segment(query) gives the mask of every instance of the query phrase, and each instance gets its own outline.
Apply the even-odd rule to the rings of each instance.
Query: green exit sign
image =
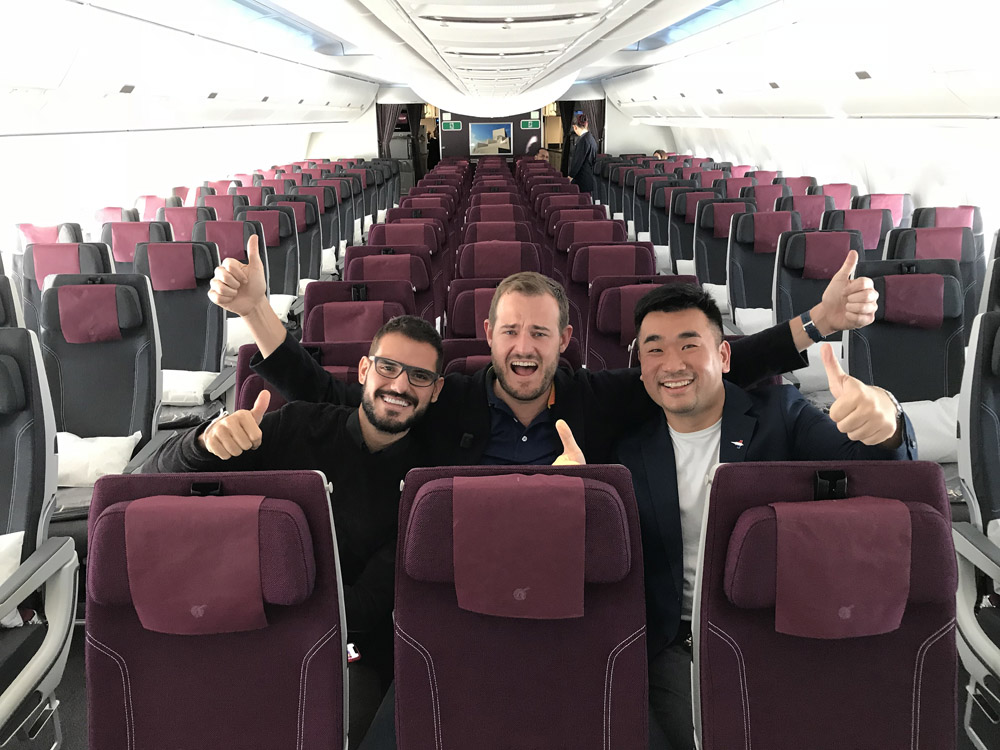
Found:
[[[458,131],[462,130],[462,121],[443,121],[441,125],[442,130],[453,130]]]
[[[540,120],[522,120],[520,123],[521,129],[526,130],[540,129]]]

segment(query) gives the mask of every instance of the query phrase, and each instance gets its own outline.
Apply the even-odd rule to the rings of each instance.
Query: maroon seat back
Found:
[[[494,240],[475,242],[461,245],[458,250],[457,278],[502,278],[521,271],[530,271],[541,272],[540,248],[532,242]]]
[[[625,276],[603,276],[595,278],[589,289],[590,297],[586,338],[586,365],[589,370],[597,370],[630,367],[635,359],[631,354],[631,345],[635,337],[634,310],[637,301],[656,286],[671,283],[685,283],[698,284],[695,276],[653,275],[629,275]]]
[[[404,281],[410,284],[414,294],[414,314],[424,318],[433,323],[443,310],[443,298],[428,249],[421,245],[367,246],[350,246],[345,251],[344,270],[344,281],[357,283],[376,281]]]
[[[109,475],[95,485],[89,520],[86,663],[88,691],[89,746],[110,749],[140,747],[159,750],[196,746],[343,748],[346,737],[346,634],[343,627],[343,597],[325,479],[314,471],[264,473]],[[256,588],[265,626],[227,633],[236,605],[249,606],[250,597],[215,598],[217,592],[229,592],[243,586]],[[193,588],[206,596],[152,620],[146,605],[150,596],[186,598],[181,592]],[[222,611],[212,627],[199,628],[207,634],[175,635],[187,622],[196,626]],[[179,550],[189,539],[192,550],[201,545],[210,550],[199,565]],[[213,532],[238,518],[243,534],[221,539]],[[242,699],[219,701],[238,687]],[[172,551],[155,560],[157,545]],[[156,696],[170,695],[168,712]],[[213,555],[229,564],[205,564]],[[201,497],[203,485],[219,495]],[[173,521],[185,523],[179,534]],[[198,515],[189,513],[196,502]]]
[[[910,193],[878,193],[862,195],[854,199],[853,208],[864,209],[887,209],[891,211],[894,227],[910,227],[914,209],[914,203]]]
[[[695,700],[700,707],[700,747],[704,750],[743,748],[809,748],[813,750],[920,747],[954,749],[956,741],[956,681],[955,596],[957,576],[947,493],[940,466],[925,462],[842,462],[746,463],[723,464],[714,476],[708,509],[694,633]],[[905,607],[898,625],[879,635],[803,637],[804,628],[787,626],[786,615],[799,616],[814,605],[831,629],[850,625],[876,607]],[[888,499],[880,514],[851,512],[852,503],[873,504],[865,497]],[[836,528],[853,541],[829,554]],[[817,531],[813,545],[796,544],[796,521],[804,534]],[[845,501],[822,500],[842,479]],[[832,583],[848,599],[825,596],[820,581]],[[886,582],[900,574],[908,577],[908,592]],[[796,585],[795,573],[803,570],[814,585]],[[788,602],[804,594],[807,600],[795,608]],[[909,550],[897,541],[909,531]],[[859,600],[868,604],[868,611],[849,605]],[[827,523],[816,523],[816,514],[822,514]]]
[[[816,186],[817,182],[816,178],[811,176],[795,176],[791,177],[776,177],[773,184],[783,184],[788,186],[793,196],[804,196],[808,194],[808,188]]]
[[[446,334],[447,338],[476,339],[486,340],[483,323],[488,317],[489,308],[496,288],[502,280],[502,276],[494,278],[457,278],[449,284],[447,304],[447,323]]]
[[[234,220],[235,210],[235,206],[246,205],[250,205],[248,197],[235,194],[230,194],[221,194],[201,196],[198,200],[198,206],[211,208],[215,210],[217,220],[228,221]]]
[[[192,233],[195,222],[216,220],[215,209],[204,207],[167,207],[158,209],[157,214],[157,221],[166,222],[170,224],[174,241],[188,242],[192,240]]]
[[[779,198],[776,209],[780,211],[793,211],[798,212],[801,218],[803,229],[820,229],[823,213],[834,209],[834,198],[829,195],[795,195],[790,197]]]
[[[529,214],[522,205],[506,204],[508,205],[489,205],[471,206],[466,215],[466,222],[471,223],[483,221],[492,222],[524,222],[529,221]]]
[[[374,225],[370,230],[368,244],[374,246],[405,245],[421,245],[427,247],[429,251],[436,252],[441,246],[435,226],[429,223],[419,221],[415,223],[408,223],[398,222]]]
[[[588,242],[571,247],[568,258],[566,290],[570,306],[570,321],[582,343],[585,342],[585,326],[589,316],[590,299],[589,294],[590,285],[599,277],[605,276],[640,275],[652,275],[656,273],[655,252],[651,243],[610,243]]]
[[[854,199],[858,194],[858,190],[855,185],[848,183],[829,183],[821,185],[811,186],[807,188],[807,193],[811,195],[816,194],[831,196],[834,200],[834,210],[847,210],[851,209]]]
[[[524,202],[519,192],[511,191],[509,192],[497,192],[479,193],[471,196],[469,205],[473,207],[477,206],[492,205],[519,205]]]
[[[553,211],[563,208],[584,207],[593,205],[593,199],[590,193],[583,193],[571,194],[557,193],[543,196],[539,203],[539,216],[545,224]]]
[[[546,220],[546,231],[549,236],[555,236],[556,229],[560,222],[599,220],[609,219],[607,209],[603,206],[588,206],[582,207],[578,206],[557,209],[551,212]]]
[[[440,737],[457,747],[483,747],[483,737],[507,737],[515,726],[519,746],[600,750],[610,747],[645,748],[648,742],[645,619],[640,532],[630,476],[623,467],[581,466],[573,467],[522,467],[528,476],[511,475],[511,467],[473,467],[414,470],[408,475],[400,505],[400,533],[396,556],[395,655],[397,745],[401,750],[442,747]],[[575,509],[570,537],[575,541],[568,577],[577,587],[582,577],[582,616],[559,619],[529,619],[519,616],[486,615],[458,607],[490,584],[503,585],[494,579],[477,579],[471,589],[466,580],[475,564],[467,556],[469,533],[481,532],[493,514],[509,533],[493,533],[518,549],[547,551],[544,540],[559,535],[558,521],[547,521],[566,505]],[[527,563],[533,584],[517,588],[505,608],[532,610],[547,602],[532,598],[532,587],[550,586],[560,598],[572,588],[554,584],[545,565]],[[527,494],[539,501],[530,509],[543,521],[524,524],[503,509],[504,502],[519,505]],[[506,569],[513,562],[500,551],[487,557]],[[469,519],[459,535],[453,531],[453,518]],[[554,679],[572,691],[550,689]],[[529,531],[537,536],[533,544],[519,533]],[[488,695],[503,695],[503,700],[486,700]]]
[[[527,222],[505,221],[483,221],[466,224],[463,236],[463,244],[473,243],[494,240],[502,240],[524,242],[532,242],[532,235],[530,226]]]
[[[776,210],[776,202],[783,197],[791,196],[791,192],[789,187],[781,184],[776,185],[760,182],[755,186],[744,188],[740,191],[740,197],[753,198],[756,202],[757,210],[761,212],[768,212]]]

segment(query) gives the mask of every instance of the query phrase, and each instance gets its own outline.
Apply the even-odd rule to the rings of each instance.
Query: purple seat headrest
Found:
[[[150,224],[145,222],[117,222],[111,224],[111,249],[115,262],[133,263],[136,244],[150,241]]]
[[[905,194],[871,194],[869,197],[869,206],[873,209],[887,209],[891,212],[894,226],[898,227],[901,223],[904,208],[905,198]]]
[[[775,185],[759,184],[753,188],[753,196],[756,202],[757,207],[759,212],[767,212],[774,211],[777,200],[789,194],[789,189],[784,185]]]
[[[851,232],[824,231],[795,234],[791,237],[785,249],[783,264],[786,268],[802,270],[802,279],[831,279],[842,266],[851,247]]]
[[[918,259],[947,259],[959,262],[971,262],[975,255],[975,247],[972,230],[967,227],[937,227],[912,229],[905,233],[906,247],[909,249],[912,242],[912,252],[907,252],[901,257],[914,257]]]
[[[684,222],[688,224],[694,224],[696,216],[697,205],[699,201],[717,199],[718,195],[713,191],[694,191],[681,194],[677,197],[675,207],[678,213],[683,213],[684,217]]]
[[[273,605],[294,606],[302,603],[311,595],[315,583],[316,567],[311,534],[300,505],[285,499],[265,498],[259,507],[258,518],[259,553],[261,584],[264,602]],[[126,559],[125,516],[130,500],[108,506],[93,524],[87,586],[93,600],[99,604],[125,606],[132,604]],[[176,564],[183,567],[184,559],[178,559]]]
[[[713,228],[713,238],[729,238],[732,217],[737,214],[753,211],[752,205],[747,202],[714,202],[709,204],[708,209],[702,212],[700,220],[700,228]]]
[[[467,289],[459,292],[455,298],[453,310],[453,320],[449,321],[450,330],[456,337],[485,339],[485,332],[483,323],[488,317],[490,308],[495,291],[494,287]]]
[[[737,219],[735,238],[736,242],[751,246],[754,253],[771,253],[776,252],[778,239],[782,232],[801,229],[797,213],[788,211],[771,211],[763,210],[756,213],[743,215]]]
[[[776,514],[773,507],[766,505],[750,508],[741,514],[730,536],[725,567],[724,590],[727,598],[733,605],[742,609],[772,609],[776,603],[777,529]],[[931,506],[918,502],[904,502],[910,512],[913,554],[910,567],[910,587],[908,602],[916,604],[942,603],[954,598],[957,586],[957,576],[950,519],[945,519]]]
[[[650,284],[636,284],[609,288],[605,290],[600,296],[596,318],[597,329],[600,333],[609,334],[619,334],[619,344],[627,347],[635,337],[634,312],[637,301],[658,286]]]
[[[964,311],[964,297],[959,280],[954,276],[931,273],[917,273],[877,277],[872,281],[879,297],[876,319],[912,327],[930,329],[939,328],[945,319],[962,318]]]
[[[412,507],[403,551],[405,572],[413,579],[428,583],[450,583],[454,581],[452,516],[453,482],[449,477],[426,482],[418,492]],[[606,483],[584,478],[586,516],[584,577],[586,583],[615,583],[624,579],[631,567],[629,534],[624,506],[616,490]],[[494,478],[500,483],[505,479],[502,475]]]
[[[861,231],[865,250],[876,250],[882,238],[885,224],[885,209],[852,209],[844,212],[844,229]],[[891,212],[889,218],[889,225],[891,228]]]
[[[42,296],[41,324],[43,328],[60,331],[68,343],[96,343],[121,339],[120,331],[138,328],[143,325],[144,317],[138,293],[135,288],[125,285],[97,284],[59,286],[45,290]]]

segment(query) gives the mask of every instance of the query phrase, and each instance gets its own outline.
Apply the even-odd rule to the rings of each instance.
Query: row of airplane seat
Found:
[[[439,326],[446,338],[444,372],[476,372],[491,361],[483,324],[497,283],[517,271],[539,271],[563,283],[576,335],[563,356],[562,366],[600,369],[627,366],[633,359],[634,305],[653,285],[690,281],[719,287],[738,328],[741,309],[768,309],[773,323],[789,320],[816,305],[853,250],[862,258],[856,274],[871,277],[880,296],[875,323],[842,337],[849,372],[910,402],[957,396],[963,372],[977,400],[960,406],[964,423],[959,451],[972,524],[963,532],[970,545],[997,533],[993,498],[977,467],[976,450],[989,452],[988,431],[976,428],[996,376],[989,315],[1000,305],[992,262],[986,267],[981,216],[977,207],[915,208],[905,225],[886,204],[840,184],[772,175],[782,193],[768,211],[755,194],[731,196],[727,184],[701,189],[705,181],[769,178],[711,160],[682,164],[679,187],[668,175],[662,207],[650,207],[668,218],[669,267],[663,268],[659,242],[638,238],[618,208],[640,213],[654,159],[634,156],[638,169],[614,172],[607,205],[582,192],[544,162],[445,160],[404,197],[394,200],[392,181],[373,177],[356,162],[310,162],[251,178],[261,195],[212,194],[243,186],[207,185],[188,207],[160,206],[158,221],[136,221],[131,209],[101,215],[103,243],[87,242],[73,224],[30,237],[11,278],[0,277],[0,355],[27,346],[37,360],[5,367],[0,375],[35,372],[54,402],[50,419],[60,431],[90,437],[140,435],[129,451],[134,469],[169,433],[159,429],[164,369],[222,371],[227,329],[237,321],[206,299],[215,268],[224,261],[247,262],[246,243],[255,237],[268,273],[270,293],[302,293],[301,312],[290,311],[288,327],[335,377],[354,380],[374,334],[390,318],[413,313]],[[118,747],[120,660],[145,666],[132,690],[171,679],[160,670],[169,663],[199,674],[210,669],[217,639],[227,639],[220,658],[239,664],[244,685],[272,671],[276,695],[300,689],[301,664],[275,664],[274,649],[313,643],[301,658],[314,665],[308,687],[323,696],[323,712],[308,704],[293,727],[322,743],[343,745],[347,696],[343,601],[328,496],[316,474],[109,476],[96,487],[61,492],[50,530],[54,536],[70,536],[86,560],[91,736],[103,747]],[[407,479],[397,555],[396,711],[400,748],[431,747],[441,733],[474,747],[484,721],[500,726],[519,715],[523,729],[545,746],[597,747],[610,730],[625,746],[644,747],[646,715],[641,551],[629,476],[603,467],[539,470],[530,473],[583,479],[587,545],[582,577],[583,622],[563,615],[546,624],[454,604],[463,596],[458,547],[441,543],[451,533],[461,494],[459,477],[511,492],[510,469],[422,470]],[[860,709],[871,696],[906,694],[890,658],[912,667],[930,638],[942,652],[933,652],[919,686],[918,731],[924,745],[947,748],[955,717],[925,709],[954,698],[954,559],[949,555],[951,511],[939,470],[923,464],[832,467],[843,473],[850,497],[896,498],[913,519],[913,559],[895,561],[919,585],[901,594],[906,615],[886,634],[816,636],[776,634],[774,591],[758,583],[775,575],[774,542],[752,530],[774,524],[772,504],[821,499],[815,472],[831,467],[810,464],[722,467],[713,486],[703,571],[702,611],[694,628],[702,748],[730,748],[749,732],[766,747],[769,727],[750,724],[742,708],[751,691],[756,705],[797,706],[803,720],[781,730],[810,747],[810,731],[832,720],[808,698],[818,676],[808,664],[871,666],[876,639],[882,663],[860,694],[855,679],[842,685],[826,680],[838,717]],[[162,650],[163,634],[191,627],[191,616],[161,610],[151,626],[153,601],[173,585],[198,587],[201,569],[188,568],[174,581],[141,578],[141,564],[125,558],[126,507],[146,506],[150,545],[183,543],[158,535],[191,505],[220,503],[217,522],[264,518],[264,510],[278,507],[286,522],[239,551],[244,564],[234,581],[267,559],[284,561],[250,599],[255,624],[241,636],[223,636],[236,613],[213,613],[180,654]],[[540,713],[553,706],[519,684],[516,666],[559,657],[580,687],[573,712]],[[327,231],[320,205],[341,194],[325,184],[331,175],[365,171],[360,183],[361,234]],[[272,392],[268,412],[284,403],[279,393],[248,367],[256,345],[240,346],[231,399],[238,408],[252,409],[263,389]],[[913,727],[885,721],[850,728],[854,746],[897,746]],[[147,747],[183,744],[187,729],[166,724],[162,716],[131,716]],[[250,737],[287,737],[292,724],[258,707],[236,722]],[[208,728],[200,736],[239,745],[231,724],[215,722],[193,693],[183,708]],[[506,697],[489,715],[468,702],[483,674],[491,674]],[[299,286],[319,258],[334,278]],[[282,552],[292,544],[312,546],[302,567]],[[745,682],[730,658],[736,646],[753,683]],[[967,368],[964,338],[975,330]],[[441,683],[427,682],[429,661]],[[486,615],[488,636],[475,625]]]

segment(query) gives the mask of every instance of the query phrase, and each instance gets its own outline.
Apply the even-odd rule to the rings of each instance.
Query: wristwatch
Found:
[[[819,343],[823,341],[823,337],[816,326],[812,319],[809,310],[800,315],[800,320],[804,330],[810,339],[815,343]]]
[[[895,408],[896,414],[895,413],[897,427],[901,424],[903,417],[903,410],[899,401],[891,392],[884,388],[878,388],[889,398]]]

